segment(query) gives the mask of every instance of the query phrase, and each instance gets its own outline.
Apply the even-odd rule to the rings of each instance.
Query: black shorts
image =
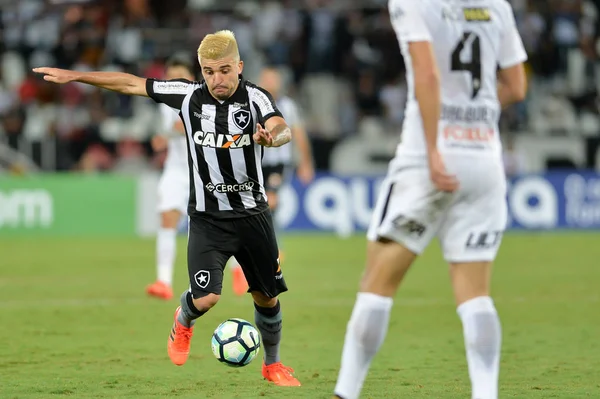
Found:
[[[242,268],[249,286],[249,291],[258,291],[271,298],[275,297],[288,290],[279,263],[279,252],[270,211],[265,211],[258,214],[242,218],[226,219],[195,218],[190,220],[188,246],[188,270],[191,290],[194,298],[204,297],[209,293],[221,295],[224,269],[231,256],[235,256]]]
[[[267,192],[277,192],[283,184],[285,180],[285,174],[287,169],[287,165],[280,163],[281,164],[267,165],[263,166],[262,169],[264,181],[264,187]]]

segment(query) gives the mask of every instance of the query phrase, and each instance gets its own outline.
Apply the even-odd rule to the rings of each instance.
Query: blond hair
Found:
[[[234,33],[229,30],[222,30],[214,33],[206,35],[198,47],[198,54],[199,60],[205,59],[216,60],[224,58],[232,55],[237,62],[240,58],[237,42]]]

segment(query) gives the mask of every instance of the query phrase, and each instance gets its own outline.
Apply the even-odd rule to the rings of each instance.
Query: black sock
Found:
[[[269,365],[280,361],[279,351],[279,347],[281,339],[282,321],[282,315],[280,307],[280,302],[278,301],[275,307],[269,308],[261,307],[255,304],[255,323],[261,334],[262,340],[262,345],[264,349],[264,356],[265,364]]]
[[[191,292],[185,291],[181,296],[180,300],[181,306],[181,310],[178,315],[177,319],[180,323],[186,327],[191,328],[194,324],[196,319],[202,316],[202,315],[207,312],[198,310],[195,306],[193,302],[193,298]]]

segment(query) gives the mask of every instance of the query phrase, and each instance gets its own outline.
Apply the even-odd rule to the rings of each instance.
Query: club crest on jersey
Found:
[[[250,135],[246,134],[218,134],[209,132],[195,131],[193,137],[193,141],[198,145],[205,147],[217,148],[232,149],[245,147],[251,145]]]
[[[233,112],[232,116],[234,123],[239,129],[244,130],[249,125],[251,117],[250,111],[243,109],[238,109],[237,111]]]

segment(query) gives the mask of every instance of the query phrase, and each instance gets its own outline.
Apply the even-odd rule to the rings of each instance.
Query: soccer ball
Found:
[[[242,367],[247,365],[258,355],[261,343],[260,335],[256,329],[252,324],[245,320],[237,318],[232,318],[225,321],[218,326],[214,332],[211,341],[212,352],[219,361],[231,367]]]

